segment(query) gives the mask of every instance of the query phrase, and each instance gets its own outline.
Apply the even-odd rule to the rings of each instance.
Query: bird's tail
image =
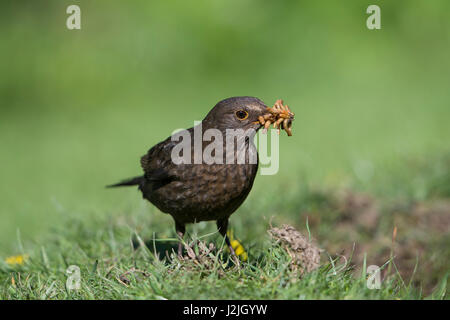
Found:
[[[144,176],[138,176],[136,177],[135,177],[123,180],[118,183],[106,186],[108,188],[116,187],[127,186],[140,185],[144,178]]]

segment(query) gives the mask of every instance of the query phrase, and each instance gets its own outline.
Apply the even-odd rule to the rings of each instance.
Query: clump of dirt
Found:
[[[450,260],[450,252],[449,248],[450,240],[450,201],[446,199],[435,199],[430,201],[420,202],[413,204],[409,209],[404,212],[395,213],[395,224],[399,226],[399,235],[393,249],[395,257],[395,261],[402,275],[409,279],[414,275],[414,283],[423,286],[425,292],[430,292],[439,282],[442,275],[448,273],[448,263]],[[416,262],[418,263],[417,270],[416,270]]]
[[[432,230],[439,233],[446,234],[450,233],[450,201],[446,200],[441,200],[430,203],[419,203],[415,204],[412,210],[412,216],[416,221],[419,228],[428,229]]]
[[[355,224],[369,232],[373,231],[377,228],[380,214],[377,202],[369,195],[362,193],[358,193],[347,191],[344,195],[338,198],[337,203],[338,211],[341,213],[342,223],[349,222],[354,226]]]
[[[428,293],[432,291],[448,270],[450,235],[450,200],[445,198],[436,199],[432,198],[421,202],[402,199],[386,202],[371,195],[350,190],[324,192],[319,206],[311,205],[312,210],[302,212],[302,217],[308,216],[311,232],[320,238],[322,246],[330,253],[345,253],[347,257],[351,257],[358,273],[366,256],[368,264],[383,265],[392,258],[400,274],[406,282],[412,279],[412,283],[423,288],[424,292]],[[383,277],[388,276],[387,272],[390,268],[385,268],[382,273]],[[393,229],[397,230],[397,237],[392,237]]]
[[[290,267],[293,272],[297,273],[301,276],[306,272],[311,272],[320,266],[320,256],[321,250],[292,226],[284,224],[279,228],[275,227],[271,227],[268,231],[271,237],[278,243],[280,243],[292,259]]]

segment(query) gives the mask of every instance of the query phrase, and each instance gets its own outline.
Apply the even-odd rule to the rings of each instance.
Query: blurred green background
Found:
[[[103,189],[105,185],[140,173],[139,159],[151,146],[170,135],[174,129],[191,127],[194,120],[200,120],[218,100],[232,96],[249,95],[258,97],[270,105],[280,97],[296,112],[293,137],[281,136],[280,171],[276,177],[258,176],[250,200],[255,201],[287,180],[293,190],[304,183],[337,186],[346,183],[348,176],[355,176],[362,188],[382,190],[385,186],[373,182],[376,174],[391,166],[402,168],[405,157],[427,157],[448,151],[450,134],[450,4],[449,0],[355,1],[259,1],[255,0],[151,1],[3,1],[0,5],[0,178],[0,252],[9,252],[19,228],[22,238],[31,239],[62,223],[67,212],[88,221],[90,216],[121,214],[148,207],[135,189],[116,191]],[[366,9],[371,3],[381,6],[382,30],[366,29]],[[66,29],[66,9],[72,3],[81,7],[82,30]],[[172,221],[167,217],[167,225],[172,227]]]

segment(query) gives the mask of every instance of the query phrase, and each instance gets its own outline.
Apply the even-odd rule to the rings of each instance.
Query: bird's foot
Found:
[[[238,256],[236,254],[234,249],[230,244],[229,249],[231,253],[231,256],[233,261],[237,267],[240,267],[240,260]]]

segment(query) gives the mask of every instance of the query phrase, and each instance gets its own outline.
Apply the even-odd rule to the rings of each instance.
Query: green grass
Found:
[[[387,207],[379,211],[379,222],[371,230],[355,216],[349,232],[346,215],[362,213],[340,208],[334,193],[305,186],[300,190],[289,191],[288,185],[283,198],[265,201],[252,196],[231,220],[236,235],[244,245],[249,255],[249,260],[237,268],[222,248],[223,240],[215,230],[215,224],[205,222],[189,226],[187,240],[198,250],[197,240],[215,243],[217,249],[210,254],[211,264],[180,261],[174,256],[170,259],[166,256],[176,245],[172,219],[144,202],[140,208],[131,208],[119,214],[96,216],[87,219],[78,217],[75,212],[64,212],[64,223],[52,228],[50,232],[31,241],[23,240],[19,232],[15,244],[15,253],[29,256],[24,265],[0,264],[0,298],[9,299],[254,299],[448,299],[447,285],[450,237],[434,225],[423,226],[404,217],[400,210],[412,210],[407,204],[421,201],[425,203],[440,199],[448,186],[440,184],[441,175],[434,177],[430,172],[436,169],[428,164],[416,161],[412,169],[416,176],[425,178],[428,192],[426,199],[416,197],[415,192],[404,193],[397,198],[405,209]],[[321,267],[301,279],[290,270],[290,258],[287,252],[269,237],[267,231],[270,225],[282,222],[293,223],[305,236],[310,237],[323,249]],[[376,264],[382,268],[381,289],[369,290],[366,285],[366,266]],[[81,288],[77,290],[66,289],[67,267],[77,265],[81,271]],[[410,242],[416,241],[427,249],[415,260],[404,256],[404,252],[414,255],[421,249]],[[389,241],[394,224],[399,229],[392,255]],[[447,157],[433,159],[433,164],[450,164]],[[393,199],[379,194],[377,199],[388,204]],[[279,216],[278,211],[291,216],[290,220]],[[133,190],[137,203],[140,194]],[[361,251],[359,246],[366,246],[369,251]],[[390,181],[400,181],[393,174]],[[352,249],[355,234],[358,242]],[[296,219],[296,212],[302,212]]]
[[[30,254],[28,261],[21,267],[12,268],[3,264],[0,268],[0,298],[5,299],[411,299],[424,298],[419,290],[406,284],[395,273],[383,281],[380,290],[371,290],[366,287],[365,275],[355,276],[350,267],[339,262],[325,264],[317,270],[299,279],[293,275],[289,268],[289,255],[278,245],[266,238],[261,240],[260,247],[250,250],[249,260],[238,268],[221,253],[211,254],[211,259],[215,261],[214,267],[208,268],[192,263],[180,263],[176,258],[172,261],[158,259],[151,248],[139,245],[139,225],[151,223],[147,216],[134,215],[134,225],[128,225],[123,222],[129,219],[122,217],[111,220],[100,220],[87,224],[77,220],[72,221],[63,228],[54,232],[43,246],[37,246]],[[71,265],[78,265],[81,271],[81,288],[77,290],[66,288],[67,275],[66,270]],[[439,287],[429,298],[443,299],[445,292],[445,278]],[[131,270],[142,270],[137,272],[127,273]],[[120,277],[126,273],[126,279]]]

